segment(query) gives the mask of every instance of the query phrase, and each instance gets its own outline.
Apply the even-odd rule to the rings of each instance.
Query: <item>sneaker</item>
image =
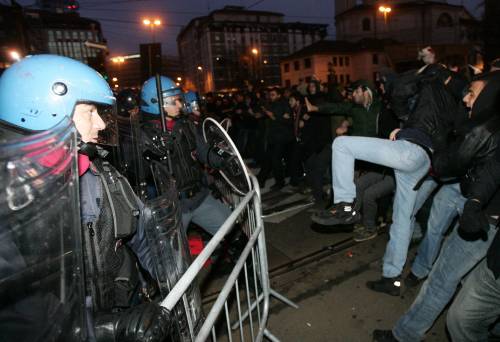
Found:
[[[401,290],[401,280],[397,277],[392,278],[388,278],[382,277],[381,279],[374,281],[368,281],[366,284],[367,287],[372,290],[378,292],[385,293],[392,296],[400,296]]]
[[[361,231],[365,229],[364,225],[360,224],[355,224],[354,227],[353,232],[355,233]]]
[[[334,205],[332,209],[320,212],[313,215],[311,219],[316,223],[323,225],[329,226],[338,225],[344,225],[353,224],[359,222],[360,218],[360,214],[354,207],[354,203],[341,202]]]
[[[353,239],[354,241],[359,242],[366,241],[374,238],[378,235],[376,229],[368,229],[364,227],[360,228],[362,229],[355,229]]]
[[[406,288],[414,288],[418,286],[424,279],[423,278],[421,279],[411,272],[410,272],[408,276],[404,279],[404,283]]]
[[[398,341],[394,336],[391,330],[374,330],[373,333],[373,341],[376,342],[398,342]]]

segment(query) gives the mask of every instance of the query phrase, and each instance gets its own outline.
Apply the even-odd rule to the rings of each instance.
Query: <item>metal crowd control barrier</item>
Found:
[[[294,303],[272,290],[270,286],[264,228],[262,217],[259,186],[256,178],[252,174],[253,189],[243,197],[238,198],[232,197],[234,207],[232,213],[190,266],[161,304],[171,312],[199,273],[216,248],[232,229],[236,223],[240,225],[249,239],[239,258],[221,290],[216,300],[210,309],[202,326],[194,338],[195,342],[202,342],[210,339],[215,342],[220,339],[232,342],[235,337],[239,335],[240,341],[262,341],[264,336],[272,341],[280,341],[266,328],[269,315],[269,305],[270,297],[273,296],[294,307],[299,308]],[[235,324],[231,325],[231,320],[236,320]]]

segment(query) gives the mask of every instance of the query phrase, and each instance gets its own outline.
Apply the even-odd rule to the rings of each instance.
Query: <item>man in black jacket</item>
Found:
[[[262,111],[269,119],[269,128],[267,140],[268,145],[267,156],[258,175],[259,184],[264,187],[271,169],[275,179],[275,183],[272,188],[274,190],[279,190],[285,185],[284,181],[285,177],[282,159],[284,158],[287,146],[294,142],[293,127],[293,122],[290,108],[287,102],[282,99],[280,90],[277,87],[270,90],[270,96],[271,102],[266,107],[262,107]]]
[[[448,312],[447,319],[447,327],[453,341],[486,341],[488,337],[488,328],[500,317],[500,233],[497,232],[484,260],[476,267],[467,279]],[[466,239],[475,240],[486,237],[488,230],[498,225],[498,218],[500,214],[500,149],[497,149],[496,155],[483,167],[476,180],[467,186],[468,198],[460,222],[459,234]]]
[[[470,271],[485,255],[495,233],[493,228],[483,238],[474,242],[464,240],[460,231],[455,229],[444,243],[440,254],[414,302],[408,311],[398,321],[392,331],[374,330],[374,341],[421,341],[427,331],[452,297],[462,277]],[[461,198],[461,204],[457,204],[459,211],[469,194],[464,190],[467,185],[478,177],[483,165],[494,154],[500,140],[500,128],[498,112],[498,97],[500,93],[500,87],[498,75],[490,74],[475,80],[470,87],[469,92],[464,98],[464,102],[471,108],[471,119],[459,132],[454,142],[436,152],[433,159],[433,163],[436,167],[434,171],[438,173],[440,177],[454,177],[461,176],[462,198],[457,190],[455,196]],[[486,107],[480,106],[483,101],[490,104]],[[445,208],[448,203],[444,202]]]

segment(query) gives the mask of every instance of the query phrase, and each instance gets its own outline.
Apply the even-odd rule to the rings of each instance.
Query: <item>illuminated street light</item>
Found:
[[[14,50],[12,51],[10,51],[9,54],[10,56],[13,60],[18,61],[21,59],[21,56],[19,52]]]
[[[203,70],[202,66],[198,66],[197,68],[200,72],[201,71]]]
[[[157,27],[161,26],[162,22],[159,18],[152,19],[146,18],[145,17],[142,21],[143,25],[149,27],[149,28],[151,31],[153,43],[155,42],[155,27]]]
[[[124,63],[125,59],[124,57],[119,56],[111,58],[111,61],[116,64],[119,63]]]
[[[380,10],[378,11],[384,15],[384,20],[386,24],[387,22],[387,17],[390,12],[391,14],[392,9],[391,7],[385,6],[380,6],[378,10]]]
[[[257,55],[258,55],[259,52],[258,49],[254,48],[251,50],[252,54]]]
[[[113,82],[117,82],[118,80],[118,78],[117,77],[113,77],[112,80]]]
[[[117,84],[115,84],[114,87],[117,88],[120,86]]]
[[[263,61],[264,64],[268,64],[268,61],[266,60]]]
[[[177,81],[176,86],[180,86],[180,83],[178,82]]]
[[[182,81],[182,78],[181,77],[177,77],[177,81],[180,81],[178,82]]]

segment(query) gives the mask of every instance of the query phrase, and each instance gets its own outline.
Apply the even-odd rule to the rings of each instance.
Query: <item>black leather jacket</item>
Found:
[[[499,144],[500,134],[500,115],[495,115],[488,120],[480,124],[475,125],[468,123],[458,135],[454,141],[445,148],[435,151],[432,162],[433,170],[434,174],[441,178],[445,178],[460,177],[462,189],[467,189],[469,183],[476,182],[479,174],[478,172],[486,161],[493,156]]]
[[[444,138],[448,133],[465,114],[463,107],[460,103],[447,88],[439,78],[435,78],[425,82],[420,92],[418,100],[415,109],[410,115],[408,119],[403,125],[403,129],[408,128],[412,128],[417,129],[427,134],[432,140],[432,148],[439,148],[443,143]]]

